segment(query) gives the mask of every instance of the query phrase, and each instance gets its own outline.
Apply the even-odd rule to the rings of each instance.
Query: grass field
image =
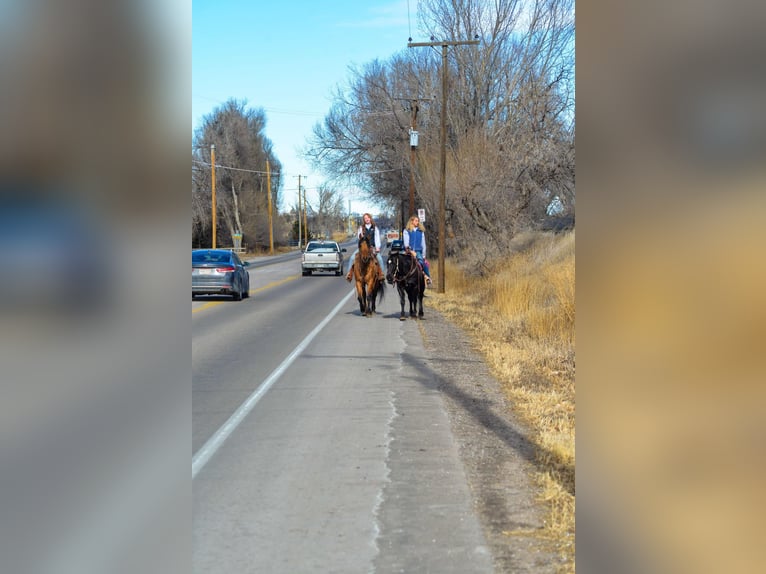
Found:
[[[469,334],[502,386],[515,412],[529,427],[538,452],[537,479],[548,513],[544,537],[553,542],[565,561],[564,572],[575,572],[575,231],[562,234],[542,233],[519,235],[509,256],[482,277],[471,276],[449,260],[445,263],[445,293],[439,294],[436,289],[429,291],[428,303],[464,329]],[[437,265],[433,265],[432,276],[438,278]]]

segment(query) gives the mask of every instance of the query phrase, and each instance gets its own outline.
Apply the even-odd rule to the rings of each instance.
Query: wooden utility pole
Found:
[[[406,216],[407,219],[415,213],[415,188],[414,175],[416,159],[417,142],[417,116],[419,109],[419,98],[414,98],[396,98],[394,99],[410,101],[411,105],[411,124],[409,132],[410,140],[410,164],[409,187],[409,210]],[[402,200],[402,211],[404,211],[404,203]],[[402,213],[402,219],[405,219],[405,213]]]
[[[273,240],[273,226],[272,203],[271,183],[270,170],[270,165],[269,160],[266,160],[267,189],[268,201],[268,211],[269,233],[269,252],[272,256],[274,251]]]
[[[414,204],[414,196],[415,190],[414,179],[415,161],[416,145],[412,145],[412,133],[410,133],[411,138],[410,141],[410,167],[409,190],[409,212],[408,216],[411,216],[414,212],[415,207]],[[417,132],[417,123],[418,103],[418,99],[412,99],[412,105],[411,132]]]
[[[304,219],[305,241],[307,246],[309,239],[309,231],[307,221],[307,212],[308,206],[307,208],[306,190],[304,185],[303,194],[303,203],[304,209],[303,211]]]
[[[303,245],[302,228],[302,201],[301,186],[301,182],[302,174],[297,176],[293,176],[298,178],[298,214],[297,212],[298,220],[298,232],[299,230],[298,245],[301,250]]]
[[[446,240],[446,145],[447,87],[448,83],[447,48],[451,46],[479,44],[479,39],[465,41],[436,41],[421,43],[408,42],[408,47],[429,47],[442,46],[442,94],[441,127],[440,172],[439,218],[439,229],[438,236],[439,254],[438,259],[439,263],[437,293],[445,293],[445,262]]]
[[[216,228],[217,224],[216,219],[216,185],[215,162],[215,145],[211,143],[211,156],[212,178],[212,249],[216,249]]]

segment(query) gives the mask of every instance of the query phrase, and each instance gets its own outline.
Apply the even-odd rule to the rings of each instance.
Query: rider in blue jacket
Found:
[[[426,244],[425,229],[421,223],[418,216],[412,216],[409,221],[407,226],[403,232],[403,242],[405,249],[409,249],[413,252],[424,271],[427,284],[431,284],[430,269],[425,261],[426,255]]]

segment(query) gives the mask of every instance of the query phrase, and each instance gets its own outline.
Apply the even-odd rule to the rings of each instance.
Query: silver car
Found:
[[[223,249],[200,249],[192,251],[192,296],[193,300],[197,295],[231,295],[236,302],[249,296],[250,283],[249,274],[246,268],[250,263],[243,262],[236,253]]]

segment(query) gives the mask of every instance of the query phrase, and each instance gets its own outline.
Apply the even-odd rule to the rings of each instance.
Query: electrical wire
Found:
[[[215,164],[216,169],[225,169],[244,172],[265,175],[268,173],[264,171],[251,170],[226,166],[218,164]],[[387,170],[382,170],[365,172],[358,174],[353,175],[372,175],[397,171],[399,169],[389,169]],[[212,164],[198,160],[192,160],[193,163],[208,167],[212,167]],[[271,172],[271,176],[281,175],[281,172]]]
[[[409,0],[407,0],[407,9],[408,25],[409,37],[411,40],[412,36],[411,26],[410,15],[410,5]]]

